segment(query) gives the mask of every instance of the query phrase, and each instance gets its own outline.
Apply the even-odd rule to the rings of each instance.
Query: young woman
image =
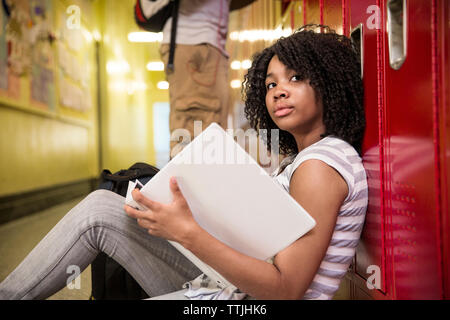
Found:
[[[76,265],[83,269],[89,265],[100,251],[105,252],[125,267],[150,296],[160,299],[240,299],[244,298],[267,299],[332,299],[353,257],[363,225],[368,200],[366,177],[359,153],[365,125],[362,84],[358,59],[349,39],[336,34],[327,27],[321,26],[322,33],[312,32],[317,26],[308,25],[280,40],[256,56],[244,82],[244,98],[246,102],[246,115],[254,129],[279,129],[280,152],[288,156],[272,177],[316,219],[316,227],[275,256],[272,262],[262,261],[245,255],[229,247],[209,234],[197,224],[174,178],[170,186],[174,196],[173,203],[166,205],[147,199],[137,190],[133,191],[133,198],[147,207],[148,211],[139,211],[124,205],[124,198],[110,191],[99,190],[90,194],[64,217],[9,276],[0,285],[0,299],[42,299],[60,290],[66,283],[68,266]],[[235,285],[224,289],[214,287],[196,267],[168,243],[165,239],[177,241]],[[270,135],[266,141],[270,151]]]

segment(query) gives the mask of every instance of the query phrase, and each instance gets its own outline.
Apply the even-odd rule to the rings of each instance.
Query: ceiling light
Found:
[[[163,71],[164,69],[164,63],[161,61],[152,61],[147,64],[147,70],[152,71]]]
[[[233,88],[240,88],[241,86],[241,81],[237,79],[234,79],[236,80],[232,80],[230,83],[230,86]]]
[[[242,69],[249,69],[251,66],[252,62],[250,60],[246,59],[247,60],[243,60],[241,64]]]
[[[235,60],[231,62],[231,69],[235,70],[239,70],[241,67],[241,62],[237,60]]]
[[[257,29],[249,30],[235,31],[231,32],[229,36],[231,40],[243,42],[246,41],[252,42],[261,40],[268,41],[273,41],[278,39],[282,37],[286,37],[293,33],[291,28],[280,29],[282,28],[278,28],[276,29],[269,30]]]
[[[128,34],[128,40],[131,42],[162,42],[163,36],[162,32],[157,33],[151,32],[132,32]]]
[[[159,81],[157,84],[157,88],[163,90],[167,90],[169,87],[169,83],[166,81]]]
[[[115,60],[111,61],[108,61],[106,66],[108,75],[109,74],[121,74],[126,73],[130,71],[130,67],[127,61],[123,60],[113,61]]]

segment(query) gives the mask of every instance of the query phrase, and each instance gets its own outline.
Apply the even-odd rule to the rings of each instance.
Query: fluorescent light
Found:
[[[133,94],[138,91],[145,91],[147,88],[147,84],[141,81],[134,80],[129,82],[128,81],[128,86],[127,90],[129,95]]]
[[[152,61],[147,64],[147,70],[152,71],[163,71],[164,69],[164,63],[161,61]]]
[[[234,79],[236,80],[232,80],[230,83],[230,86],[233,88],[240,88],[241,86],[241,81],[237,79]]]
[[[252,63],[250,60],[247,59],[242,61],[236,60],[232,61],[231,64],[231,69],[235,70],[244,69],[248,69],[250,68]]]
[[[140,91],[146,91],[148,87],[146,83],[142,81],[138,80],[120,80],[118,81],[113,81],[109,83],[109,89],[116,92],[126,92],[130,95]]]
[[[128,34],[128,40],[131,42],[162,42],[163,36],[162,32],[157,33],[151,32],[132,32]]]
[[[95,41],[99,41],[101,40],[101,36],[100,32],[96,29],[92,32],[92,35]]]
[[[163,90],[167,90],[169,87],[169,83],[166,81],[159,81],[157,84],[157,88]]]
[[[117,92],[121,92],[126,90],[127,86],[127,83],[124,81],[113,81],[108,83],[109,90]]]
[[[81,32],[86,40],[86,41],[90,43],[92,42],[94,38],[92,34],[87,30],[83,28],[81,28]]]
[[[286,37],[293,33],[291,28],[280,29],[282,28],[278,28],[273,30],[267,30],[259,29],[249,30],[237,31],[231,32],[229,36],[231,40],[243,42],[246,41],[252,42],[261,40],[268,41],[273,41],[278,39],[283,36]]]
[[[249,69],[251,66],[252,62],[250,60],[246,59],[247,60],[243,60],[241,64],[242,69]]]
[[[237,60],[235,60],[231,62],[231,69],[235,70],[239,70],[241,67],[241,62]]]
[[[239,31],[233,31],[235,32],[231,32],[229,35],[230,39],[235,41],[239,39]]]
[[[121,74],[126,73],[130,71],[130,67],[127,61],[123,60],[116,61],[112,60],[114,61],[108,61],[106,66],[108,75],[109,74]]]

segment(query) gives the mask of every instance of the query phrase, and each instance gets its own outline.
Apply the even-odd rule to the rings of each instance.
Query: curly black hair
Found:
[[[293,136],[288,132],[278,128],[271,118],[267,110],[265,102],[266,90],[265,82],[268,65],[274,54],[286,66],[298,73],[302,80],[309,80],[316,96],[320,98],[323,104],[323,120],[326,130],[322,137],[333,135],[346,141],[350,144],[361,154],[361,147],[365,126],[365,118],[363,102],[363,88],[358,50],[349,38],[338,34],[327,26],[311,24],[301,27],[289,36],[280,38],[273,45],[254,55],[252,65],[244,79],[242,92],[245,103],[245,115],[249,122],[250,126],[258,132],[258,129],[267,129],[267,138],[263,137],[270,152],[271,146],[270,129],[279,129],[279,136],[280,155],[293,155],[299,152]],[[314,32],[320,28],[321,32]]]

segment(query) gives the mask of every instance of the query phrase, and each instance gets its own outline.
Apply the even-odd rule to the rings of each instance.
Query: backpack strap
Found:
[[[159,169],[149,164],[140,162],[138,162],[134,164],[126,171],[130,171],[133,170],[135,175],[144,176],[152,176],[156,174],[159,170]],[[133,175],[133,173],[129,173],[132,175]]]
[[[168,72],[173,72],[174,70],[174,57],[176,42],[176,33],[178,16],[179,8],[179,0],[170,0],[173,2],[172,21],[171,31],[170,44],[170,48],[168,62],[167,68]]]
[[[101,174],[101,181],[105,181],[126,182],[138,178],[146,176],[152,177],[160,170],[155,167],[151,165],[144,163],[136,163],[129,168],[125,170],[121,170],[113,174],[107,169],[103,170]]]
[[[114,174],[113,174],[108,170],[106,169],[101,172],[101,176],[100,177],[101,181],[107,181],[122,182],[130,180],[130,178],[128,175],[124,176],[123,173],[124,170],[119,171]]]

